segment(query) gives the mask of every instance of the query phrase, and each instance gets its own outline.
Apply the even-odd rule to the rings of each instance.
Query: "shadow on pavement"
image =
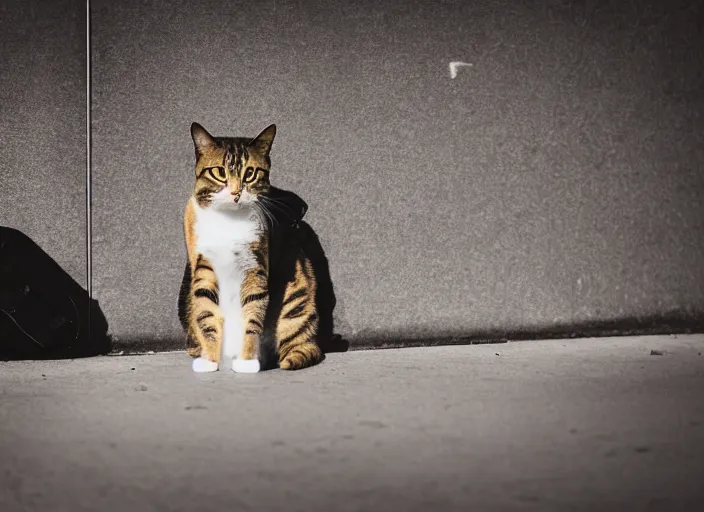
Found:
[[[18,230],[0,226],[0,360],[38,360],[89,357],[108,353],[112,345],[107,334],[108,326],[107,321],[96,300],[90,299],[87,292],[43,250],[27,236]]]

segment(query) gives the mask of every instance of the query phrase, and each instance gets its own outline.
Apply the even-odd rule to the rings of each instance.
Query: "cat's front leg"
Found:
[[[209,261],[204,256],[199,255],[192,277],[189,301],[190,305],[189,312],[189,336],[193,338],[200,351],[199,357],[193,360],[192,370],[196,372],[212,372],[218,369],[221,353],[223,330],[223,317],[219,305],[218,285],[214,270]]]
[[[268,275],[265,257],[257,257],[258,263],[255,267],[246,271],[244,277],[241,288],[241,300],[244,329],[244,338],[240,354],[233,361],[233,371],[240,373],[256,373],[260,371],[261,365],[259,358],[260,339],[264,328],[264,320],[269,300],[268,281]],[[258,252],[265,250],[260,242],[253,250],[255,256],[259,256]]]

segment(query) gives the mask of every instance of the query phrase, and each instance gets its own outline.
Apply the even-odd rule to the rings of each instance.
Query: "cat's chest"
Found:
[[[256,217],[249,210],[231,211],[220,211],[212,209],[196,208],[196,220],[195,224],[196,246],[197,251],[205,256],[215,263],[220,262],[225,263],[234,259],[247,258],[250,254],[250,245],[261,237],[261,227]]]

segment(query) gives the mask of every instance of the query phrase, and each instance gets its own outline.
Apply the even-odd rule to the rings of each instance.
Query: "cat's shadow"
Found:
[[[324,353],[345,352],[349,349],[349,342],[343,339],[341,335],[334,333],[334,312],[337,302],[331,277],[328,260],[318,236],[310,224],[304,221],[300,223],[300,228],[304,234],[305,244],[304,251],[313,263],[317,280],[316,301],[320,318],[318,343]]]
[[[333,314],[337,303],[327,257],[317,234],[311,225],[302,219],[308,208],[306,202],[293,192],[271,187],[265,201],[272,216],[269,222],[270,235],[271,269],[279,275],[277,281],[283,285],[271,290],[270,304],[281,304],[286,283],[292,279],[295,272],[295,265],[301,251],[310,262],[313,268],[317,284],[315,294],[319,321],[317,341],[324,353],[345,352],[349,349],[349,343],[340,336],[334,334]],[[278,318],[281,308],[274,307],[266,314],[272,318]]]

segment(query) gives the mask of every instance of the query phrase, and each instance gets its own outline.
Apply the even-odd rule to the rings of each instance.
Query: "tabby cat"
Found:
[[[315,261],[305,247],[310,233],[299,224],[308,206],[297,195],[273,187],[269,181],[270,153],[276,130],[275,125],[269,126],[253,139],[238,137],[212,137],[200,124],[192,123],[191,130],[196,155],[194,192],[185,209],[184,224],[188,258],[179,301],[179,315],[187,337],[187,352],[194,357],[192,368],[194,372],[213,372],[229,363],[235,372],[254,373],[267,368],[300,369],[320,363],[325,358],[319,342],[322,315],[324,336],[331,334],[331,304],[321,304]],[[327,312],[321,315],[321,305]]]

